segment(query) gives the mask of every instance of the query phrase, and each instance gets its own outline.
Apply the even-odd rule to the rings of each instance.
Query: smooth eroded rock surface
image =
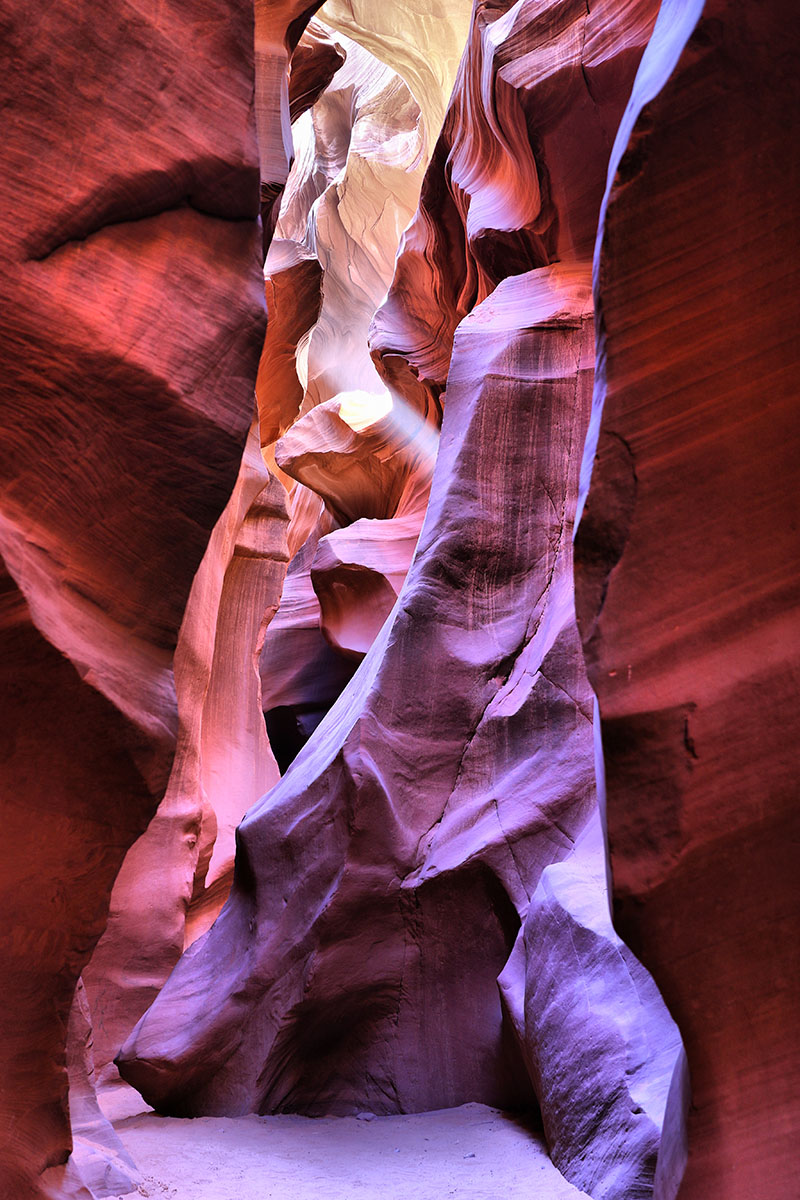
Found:
[[[798,26],[793,6],[776,2],[756,6],[713,0],[704,5],[667,3],[641,69],[615,154],[596,270],[601,364],[586,466],[588,492],[577,538],[576,596],[590,677],[599,697],[608,785],[608,824],[618,929],[654,976],[684,1036],[691,1079],[688,1167],[680,1198],[790,1197],[796,1190],[799,1048],[795,1015],[798,945],[796,781],[800,588],[797,569],[798,485],[797,199],[800,182],[796,144]]]
[[[565,853],[594,802],[591,715],[571,621],[570,510],[591,382],[591,328],[587,275],[554,270],[511,279],[463,325],[461,353],[454,360],[434,485],[419,549],[393,622],[387,625],[350,686],[280,784],[249,814],[239,831],[239,859],[233,899],[208,935],[186,955],[122,1054],[121,1070],[158,1107],[187,1112],[403,1110],[438,1107],[478,1093],[509,1104],[527,1094],[510,1045],[505,1046],[496,978],[510,951],[532,888],[543,866]],[[485,454],[486,389],[492,389],[493,456]],[[552,756],[529,753],[538,730]],[[449,679],[449,703],[438,702],[439,676]],[[528,329],[517,327],[520,307],[527,311]],[[583,385],[584,407],[575,408],[576,388]]]
[[[293,634],[322,630],[336,653],[366,656],[355,676],[284,776],[240,825],[233,897],[208,935],[189,950],[121,1053],[120,1069],[160,1110],[184,1114],[397,1112],[479,1099],[497,1104],[532,1103],[535,1083],[554,1152],[564,1172],[617,1200],[652,1193],[664,1107],[680,1048],[676,1032],[646,972],[634,961],[611,978],[581,1055],[559,1058],[564,1012],[620,950],[608,920],[602,869],[581,876],[578,910],[566,892],[556,909],[536,889],[596,816],[593,715],[572,603],[572,522],[594,367],[590,261],[610,146],[655,15],[654,6],[528,5],[476,7],[453,98],[389,292],[370,332],[379,390],[360,350],[341,358],[335,300],[340,263],[332,240],[318,322],[299,342],[294,358],[304,394],[299,417],[276,445],[277,466],[299,481],[288,539],[307,537],[287,574],[288,587],[261,656],[267,702],[269,655]],[[428,507],[415,557],[389,617],[378,633],[378,611],[391,602],[375,555],[355,548],[360,520],[388,526],[400,516],[396,460],[382,457],[386,404],[415,436],[444,417]],[[328,236],[319,214],[343,199],[335,169],[349,132],[339,107],[359,58],[349,49],[329,107],[308,113],[315,157],[289,181],[277,230],[300,246],[309,230]],[[496,982],[515,945],[524,946],[530,968],[505,976],[505,1011]],[[302,658],[271,695],[301,701]],[[582,1077],[594,1047],[603,1058],[596,1087]],[[578,927],[589,944],[582,954],[564,948]],[[536,987],[550,970],[555,1008]],[[309,488],[322,497],[324,513],[308,504]],[[362,259],[347,247],[348,275]],[[304,257],[282,255],[289,270]]]
[[[788,0],[663,0],[613,0],[255,2],[91,8],[79,0],[30,18],[21,5],[3,18],[5,139],[0,154],[3,417],[0,445],[0,782],[4,786],[0,1193],[18,1200],[99,1200],[137,1187],[137,1170],[98,1106],[95,1089],[122,1071],[160,1111],[199,1119],[133,1118],[144,1149],[158,1123],[204,1164],[224,1138],[248,1161],[271,1120],[276,1188],[281,1123],[323,1116],[311,1136],[327,1182],[357,1195],[364,1180],[339,1177],[324,1140],[337,1124],[341,1149],[396,1130],[402,1157],[425,1120],[456,1139],[466,1110],[404,1115],[473,1101],[540,1112],[551,1164],[526,1125],[533,1188],[610,1200],[781,1200],[795,1189],[798,1062],[791,989],[798,970],[794,721],[798,698],[797,457],[797,20]],[[477,1181],[470,1150],[430,1186],[514,1193],[521,1173]],[[425,1148],[403,1174],[364,1158],[410,1198],[425,1187]],[[189,1200],[247,1189],[246,1174],[197,1176]],[[171,1186],[145,1171],[144,1190]]]
[[[159,5],[158,14],[123,5],[58,4],[32,16],[28,5],[7,5],[3,23],[0,273],[3,391],[0,442],[0,546],[5,604],[2,637],[4,919],[0,936],[0,972],[3,978],[0,1192],[23,1200],[48,1165],[60,1172],[70,1150],[65,1034],[76,982],[104,925],[109,893],[125,851],[150,818],[167,782],[178,723],[171,661],[192,581],[215,523],[233,488],[252,411],[252,384],[264,323],[259,265],[258,174],[253,115],[253,14],[247,5],[192,1]]]

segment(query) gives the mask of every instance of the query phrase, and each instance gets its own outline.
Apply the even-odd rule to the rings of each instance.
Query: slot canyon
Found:
[[[800,255],[800,18],[790,0],[66,0],[43,6],[8,0],[2,6],[0,562],[0,769],[3,821],[0,855],[0,1200],[441,1200],[797,1200],[800,1195]]]

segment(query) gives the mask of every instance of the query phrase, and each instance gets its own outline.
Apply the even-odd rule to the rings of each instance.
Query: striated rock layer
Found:
[[[260,364],[257,386],[262,447],[289,492],[291,562],[278,616],[267,632],[262,655],[263,700],[271,743],[284,769],[340,692],[390,612],[411,559],[427,501],[439,413],[430,413],[431,427],[423,438],[423,415],[396,408],[370,358],[367,336],[374,309],[389,289],[399,237],[412,216],[427,159],[418,106],[400,77],[362,46],[317,24],[343,61],[321,98],[292,125],[296,157],[281,203],[275,236],[265,267],[270,326]],[[338,543],[348,561],[342,561],[327,537],[358,521],[369,522],[366,553],[361,553],[359,535]]]
[[[329,28],[295,0],[246,6],[190,2],[153,15],[75,5],[45,13],[32,43],[24,14],[6,16],[2,167],[3,431],[0,435],[1,756],[4,791],[0,1191],[15,1198],[120,1195],[137,1175],[97,1108],[93,1081],[157,991],[184,943],[194,942],[122,1050],[121,1069],[159,1109],[182,1113],[409,1111],[479,1100],[504,1107],[538,1102],[552,1158],[570,1182],[598,1200],[741,1200],[794,1194],[799,1054],[791,1018],[798,941],[791,850],[798,840],[791,727],[797,707],[796,374],[797,24],[787,0],[665,0],[654,32],[656,0],[495,0],[383,6],[328,0]],[[263,321],[258,255],[276,227],[265,286],[272,327],[262,352],[253,424],[252,382]],[[239,828],[233,896],[210,930],[230,883],[235,825],[260,794]],[[609,913],[603,818],[607,819],[617,931]],[[163,794],[158,814],[124,861],[99,947],[114,875]]]
[[[366,0],[326,0],[319,16],[329,25],[360,43],[378,59],[392,68],[405,83],[420,109],[425,163],[429,159],[440,130],[450,97],[469,26],[472,7],[472,0],[406,0],[377,6]]]
[[[681,1061],[677,1032],[651,977],[613,930],[607,903],[597,903],[605,894],[606,856],[599,811],[580,834],[569,857],[544,868],[515,947],[499,981],[539,1098],[551,1157],[569,1179],[590,1196],[618,1196],[630,1200],[651,1197],[660,1160],[660,1141],[676,1060]]]
[[[510,950],[541,867],[566,853],[593,804],[593,746],[591,716],[571,619],[571,501],[588,410],[592,339],[587,275],[555,272],[511,279],[465,322],[453,362],[437,470],[420,545],[393,621],[386,625],[355,679],[281,782],[241,825],[234,897],[210,932],[184,958],[123,1053],[120,1069],[159,1107],[181,1112],[412,1110],[448,1106],[480,1093],[505,1106],[526,1098],[523,1079],[504,1040],[496,978]],[[531,740],[541,733],[545,710],[547,735],[540,755],[531,755]],[[491,456],[485,444],[487,418],[495,432]],[[439,676],[448,679],[448,703],[441,704]],[[518,329],[520,306],[528,312],[528,328]],[[575,407],[576,388],[582,384],[584,404]],[[419,672],[424,662],[437,663],[437,671]],[[564,468],[572,458],[573,487]]]
[[[172,660],[190,589],[215,524],[234,486],[252,413],[252,386],[264,323],[258,230],[259,180],[253,112],[253,14],[249,6],[220,0],[160,4],[152,14],[124,5],[96,7],[80,1],[40,11],[32,37],[29,5],[7,5],[3,20],[0,272],[2,415],[0,438],[0,542],[3,607],[0,684],[4,834],[0,870],[4,904],[0,949],[4,1004],[0,1032],[0,1194],[20,1200],[46,1186],[53,1194],[104,1186],[98,1154],[76,1156],[70,1164],[66,1036],[76,983],[105,924],[109,894],[126,850],[144,829],[166,787],[179,723]],[[95,1117],[100,1142],[106,1136],[92,1103],[88,1066],[68,1099],[77,1128],[88,1137]],[[85,1036],[73,1019],[72,1078]],[[110,1143],[108,1187],[124,1190]]]
[[[457,323],[505,277],[556,261],[588,263],[591,259],[610,149],[640,57],[655,19],[656,1],[628,4],[607,0],[590,8],[577,0],[546,4],[529,1],[515,4],[477,3],[454,92],[422,191],[418,212],[403,238],[390,294],[375,316],[371,337],[373,355],[383,378],[419,408],[422,396],[439,396],[445,383]]]
[[[674,1026],[646,973],[617,939],[609,923],[600,838],[580,839],[597,820],[592,709],[572,604],[571,530],[594,367],[590,261],[610,145],[655,14],[649,7],[519,4],[501,13],[496,6],[477,5],[452,104],[425,180],[419,211],[402,245],[392,288],[373,325],[373,356],[395,410],[420,421],[444,408],[442,431],[429,502],[417,551],[399,598],[350,684],[282,779],[240,825],[233,897],[209,933],[186,954],[118,1058],[121,1071],[158,1109],[179,1113],[405,1111],[479,1100],[505,1105],[532,1101],[535,1083],[554,1157],[570,1181],[616,1200],[653,1194],[661,1129],[680,1046]],[[307,410],[277,446],[278,463],[324,496],[330,521],[353,523],[309,541],[290,576],[294,604],[307,605],[306,571],[324,606],[327,637],[343,651],[360,650],[336,588],[370,558],[347,549],[361,505],[377,503],[369,480],[392,481],[364,452],[377,449],[381,419],[349,425],[342,395]],[[582,1020],[570,1012],[591,986],[600,999]],[[564,1038],[581,1050],[566,1058]]]
[[[227,897],[232,875],[235,827],[251,804],[278,779],[278,770],[267,741],[262,714],[258,661],[266,624],[277,608],[287,560],[285,533],[287,518],[284,489],[268,472],[261,457],[254,424],[231,498],[214,529],[191,591],[175,655],[175,677],[180,723],[176,752],[165,796],[148,828],[130,850],[113,887],[108,925],[84,974],[93,1017],[95,1061],[102,1080],[117,1074],[110,1065],[116,1052],[164,982],[186,944],[210,925]]]
[[[227,897],[232,876],[235,827],[252,804],[280,775],[264,727],[258,662],[265,629],[278,606],[287,562],[286,529],[288,516],[285,490],[259,453],[264,427],[254,421],[233,491],[214,529],[188,599],[175,655],[178,731],[176,751],[164,799],[144,835],[132,847],[114,884],[108,925],[83,975],[93,1014],[94,1059],[103,1084],[117,1077],[112,1059],[140,1016],[155,996],[186,945],[210,926]],[[315,101],[344,61],[344,53],[317,23],[304,32],[295,46],[305,17],[296,4],[257,9],[258,115],[261,182],[279,189],[288,167],[272,134],[280,133],[287,103],[292,116],[299,116]],[[278,396],[284,381],[276,371],[271,347],[295,332],[290,318],[288,331],[271,304],[269,333],[260,363],[269,363]],[[271,38],[280,45],[269,71],[284,63],[274,80],[264,65],[264,43]],[[263,231],[264,246],[269,246],[273,222],[267,221]]]
[[[586,471],[593,470],[577,539],[576,602],[591,680],[599,698],[608,785],[608,826],[618,928],[655,977],[685,1039],[691,1078],[688,1167],[681,1200],[784,1198],[797,1194],[800,1054],[795,983],[800,973],[796,857],[800,578],[798,574],[798,221],[800,166],[796,149],[798,25],[795,6],[776,0],[757,5],[721,0],[665,2],[615,149],[596,265],[600,367]]]

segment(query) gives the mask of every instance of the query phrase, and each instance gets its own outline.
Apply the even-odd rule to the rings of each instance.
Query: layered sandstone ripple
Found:
[[[172,659],[191,586],[213,528],[233,489],[252,415],[252,387],[265,321],[260,273],[259,176],[253,105],[253,13],[247,6],[222,0],[167,2],[156,6],[60,4],[32,12],[26,3],[6,5],[3,20],[0,275],[2,410],[0,441],[1,663],[4,911],[0,947],[4,1005],[1,1025],[0,1192],[16,1200],[38,1191],[40,1172],[53,1168],[47,1187],[57,1190],[97,1183],[98,1154],[63,1167],[70,1151],[65,1037],[76,982],[104,926],[111,887],[125,852],[153,813],[167,783],[178,723]],[[84,1133],[88,1112],[77,1067],[71,1104]]]

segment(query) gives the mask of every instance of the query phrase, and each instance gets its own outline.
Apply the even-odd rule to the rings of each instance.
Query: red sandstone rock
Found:
[[[213,532],[190,594],[175,656],[175,673],[180,722],[177,748],[165,797],[144,835],[131,848],[114,885],[107,928],[84,974],[93,1016],[95,1057],[102,1079],[116,1074],[111,1061],[147,1005],[151,1003],[185,946],[212,923],[227,897],[232,873],[235,827],[251,804],[278,779],[278,771],[264,731],[258,661],[266,624],[277,608],[286,565],[285,533],[287,518],[284,489],[269,474],[260,455],[257,430],[253,426],[235,489]]]
[[[418,228],[439,231],[415,259],[401,256],[397,283],[376,323],[374,353],[392,390],[420,417],[434,411],[446,381],[445,423],[421,543],[397,605],[345,692],[277,787],[250,812],[241,827],[234,894],[213,929],[184,958],[122,1052],[121,1069],[157,1106],[179,1112],[396,1110],[451,1104],[470,1097],[506,1104],[530,1095],[518,1052],[530,1063],[561,1163],[620,1200],[652,1191],[659,1131],[676,1053],[675,1031],[643,970],[632,1018],[625,972],[609,987],[610,1034],[591,1032],[609,1046],[596,1090],[579,1077],[552,1085],[560,1054],[550,1042],[563,1029],[537,991],[537,901],[528,925],[530,970],[507,1000],[522,1047],[509,1043],[495,985],[544,870],[567,855],[594,808],[590,701],[572,612],[570,530],[593,365],[588,259],[604,180],[603,122],[613,131],[653,15],[652,8],[628,12],[597,42],[584,9],[557,8],[548,27],[536,5],[522,5],[502,17],[479,8],[456,99],[426,182]],[[325,405],[304,417],[284,439],[279,461],[321,490],[340,518],[351,519],[366,492],[340,476],[358,441],[345,434],[335,466],[326,466],[331,414]],[[583,928],[595,948],[583,956],[540,947],[565,1005],[584,988],[596,963],[619,957],[614,935],[602,924],[603,888],[585,884]],[[610,1132],[591,1110],[610,1096],[633,1118]],[[564,69],[553,92],[553,47],[536,48],[543,28],[562,39]],[[598,135],[594,156],[578,153],[575,139],[587,123]],[[586,65],[604,64],[596,95],[587,94]],[[561,1120],[571,1095],[580,1096],[582,1120]],[[507,81],[522,46],[531,47],[526,69]],[[573,917],[556,922],[556,942],[571,935]],[[645,1117],[634,1119],[642,1088],[648,1093]],[[513,143],[519,176],[509,176],[508,149]],[[573,195],[579,159],[589,176]],[[552,254],[570,260],[556,269],[545,265]],[[324,554],[313,537],[303,553]]]
[[[425,166],[419,108],[398,75],[349,38],[337,37],[348,57],[321,98],[293,127],[295,162],[282,202],[277,228],[276,252],[267,259],[267,277],[286,270],[286,242],[295,242],[297,258],[317,257],[324,271],[321,307],[303,355],[304,410],[355,388],[377,393],[383,390],[368,353],[367,336],[372,315],[390,285],[399,237],[413,215]]]
[[[333,648],[322,632],[320,605],[311,580],[310,569],[317,543],[315,535],[296,556],[288,570],[278,613],[267,631],[261,657],[262,698],[271,748],[282,770],[286,769],[352,676],[356,664]]]
[[[584,826],[592,805],[589,699],[573,622],[568,538],[591,370],[587,269],[609,148],[653,14],[652,5],[479,4],[459,85],[391,295],[375,323],[374,352],[399,417],[430,426],[446,384],[443,446],[421,548],[391,621],[377,633],[397,594],[427,489],[426,471],[386,471],[375,436],[396,455],[397,429],[342,427],[340,398],[306,412],[288,436],[285,463],[326,497],[328,514],[302,484],[291,490],[293,569],[276,622],[272,702],[337,691],[334,645],[354,656],[378,638],[350,687],[289,774],[243,823],[235,895],[214,929],[188,953],[126,1051],[126,1071],[158,1101],[188,1111],[381,1109],[530,1096],[519,1056],[535,1082],[553,1155],[571,1180],[603,1197],[674,1197],[680,1174],[681,1075],[673,1028],[648,976],[606,921],[598,847]],[[786,296],[774,284],[789,257],[784,229],[798,185],[782,106],[794,77],[772,69],[769,27],[793,28],[777,2],[751,14],[729,0],[673,2],[665,8],[618,143],[597,276],[602,319],[592,485],[579,536],[578,599],[588,663],[601,700],[616,897],[622,931],[654,972],[687,1035],[695,1092],[690,1167],[681,1195],[743,1200],[761,1186],[763,1147],[776,1151],[770,1186],[790,1189],[796,1049],[786,1034],[791,954],[791,748],[779,731],[797,696],[791,677],[797,591],[779,481],[791,477],[794,452]],[[103,402],[98,441],[56,475],[54,493],[12,482],[0,526],[7,563],[7,684],[15,709],[3,766],[11,792],[48,820],[9,817],[14,857],[2,873],[33,932],[8,938],[3,967],[22,1025],[4,1029],[8,1076],[23,1107],[9,1187],[22,1194],[25,1171],[64,1150],[62,1049],[56,1026],[103,917],[86,900],[107,895],[113,871],[163,785],[175,718],[169,659],[189,582],[217,500],[187,553],[169,505],[197,471],[223,495],[244,408],[231,399],[210,416],[211,389],[246,356],[252,312],[216,259],[249,263],[245,246],[221,234],[195,268],[193,298],[210,297],[197,363],[186,358],[186,326],[200,318],[175,300],[178,330],[168,339],[147,308],[168,247],[202,242],[202,216],[183,210],[123,234],[124,255],[92,233],[81,259],[27,265],[36,303],[49,304],[58,367],[65,311],[97,336],[98,298],[113,317],[107,340],[120,361]],[[225,890],[233,826],[269,767],[254,663],[282,570],[283,503],[257,457],[245,468],[196,578],[175,662],[183,733],[168,796],[139,863],[128,858],[128,897],[164,862],[172,873],[157,924],[166,935],[145,967],[138,1005],[161,981],[192,898],[195,933],[213,916]],[[345,304],[332,285],[314,356],[307,336],[320,312],[319,269],[292,250],[259,393],[265,449],[296,417],[308,382],[293,364],[311,364],[311,402],[339,395],[347,359],[335,355]],[[119,474],[101,450],[126,444],[127,426],[105,427],[117,397],[152,397],[155,362],[162,413],[190,411],[196,460],[151,484],[122,462],[138,523],[116,518]],[[274,160],[277,196],[289,156],[264,115],[266,98],[286,97],[285,12],[260,8],[262,161]],[[35,475],[32,433],[69,445],[72,423],[50,429],[62,383],[34,363],[15,396],[48,378],[28,425],[11,426],[9,457]],[[15,280],[11,359],[36,326],[35,304]],[[346,277],[365,279],[351,225],[328,242]],[[33,722],[48,722],[48,757],[32,782]],[[133,948],[148,917],[122,905]],[[215,374],[219,331],[241,340]],[[282,408],[268,397],[272,361],[283,371]],[[728,252],[740,229],[753,238],[741,263]],[[353,131],[337,119],[325,127],[329,148]],[[514,944],[501,979],[514,1045],[493,985]],[[93,502],[109,524],[87,529],[84,509]],[[133,439],[151,454],[151,425],[143,419]],[[146,507],[161,497],[162,544]],[[362,347],[352,373],[375,383]],[[50,804],[65,793],[77,799],[67,818]],[[728,209],[727,163],[742,193]],[[750,169],[753,144],[765,148],[758,175]],[[785,1085],[763,1067],[781,1056]],[[154,566],[128,580],[151,547]],[[675,220],[689,178],[693,204]],[[39,1054],[21,1075],[21,1046]],[[52,885],[35,887],[29,858]],[[389,540],[405,521],[404,553]],[[286,635],[314,634],[303,650]],[[82,1058],[71,1062],[76,1099]]]
[[[209,934],[186,955],[123,1053],[122,1071],[158,1104],[185,1112],[394,1110],[442,1106],[479,1094],[507,1104],[526,1093],[503,1038],[496,982],[541,867],[565,852],[592,804],[592,721],[566,694],[580,694],[579,658],[569,654],[569,489],[564,456],[581,445],[581,413],[575,409],[576,364],[591,345],[591,324],[580,319],[589,295],[586,276],[511,279],[463,328],[463,353],[454,363],[437,473],[421,545],[393,623],[385,628],[352,684],[282,781],[242,824],[235,895]],[[529,754],[544,707],[550,712],[548,743],[571,768],[550,773],[542,756]],[[537,304],[552,333],[519,332],[519,307],[533,315]],[[496,431],[491,459],[484,444],[487,388]],[[435,703],[441,677],[449,679],[449,704]],[[506,387],[483,379],[492,360]],[[546,428],[557,440],[541,438],[538,457],[532,440]],[[525,505],[519,503],[522,479],[531,480]],[[587,404],[591,357],[582,378]]]
[[[424,183],[418,213],[404,236],[390,293],[374,319],[371,337],[373,353],[382,375],[407,396],[426,390],[430,404],[444,387],[455,328],[460,320],[506,276],[554,261],[588,261],[591,257],[610,146],[630,90],[636,66],[656,16],[655,0],[625,6],[610,0],[589,7],[579,0],[545,5],[529,2],[512,6],[478,2],[450,106]]]
[[[254,0],[252,10],[255,16],[254,44],[255,56],[255,114],[261,184],[261,209],[264,255],[268,250],[277,217],[276,205],[285,184],[292,158],[292,142],[290,126],[290,61],[309,20],[323,0]],[[326,52],[318,48],[311,57],[314,77],[325,79],[331,65]],[[302,95],[307,86],[301,84],[294,103],[302,105]]]
[[[294,123],[302,113],[312,107],[329,85],[336,72],[343,64],[346,58],[346,51],[321,23],[312,20],[304,31],[291,56],[288,85],[290,123]]]
[[[552,270],[507,280],[464,324],[457,335],[439,461],[421,545],[396,615],[377,640],[353,683],[278,787],[249,814],[241,828],[238,874],[233,899],[209,934],[181,963],[123,1054],[122,1070],[155,1104],[182,1112],[395,1110],[440,1106],[482,1093],[503,1104],[525,1095],[502,1029],[494,982],[543,868],[566,854],[591,809],[593,770],[591,717],[572,616],[568,494],[574,494],[581,411],[575,407],[576,385],[588,404],[592,334],[586,273]],[[650,1134],[642,1146],[624,1127],[616,1132],[612,1196],[627,1197],[632,1179],[652,1184],[658,1125],[643,1117]],[[674,1060],[675,1034],[662,1005],[661,1029],[652,1015],[653,997],[636,999],[641,1025],[650,1030],[664,1059],[653,1083],[653,1055],[638,1046],[642,1086],[667,1090]],[[604,1076],[613,1090],[625,1076],[627,1029],[622,1031],[614,1067]],[[553,988],[586,987],[578,968],[568,966]],[[434,703],[440,676],[453,688],[448,706]],[[583,900],[593,915],[604,902],[601,884]],[[612,989],[609,1008],[624,1014],[624,990]],[[503,435],[486,442],[488,412]],[[592,1162],[601,1156],[591,1138],[583,1137]],[[574,446],[572,483],[563,466]],[[519,311],[527,313],[527,331],[516,329]],[[437,662],[437,671],[418,671],[424,662]]]
[[[394,70],[404,82],[420,108],[423,137],[423,152],[426,164],[438,136],[449,100],[470,23],[472,0],[409,0],[377,6],[369,0],[327,0],[324,7],[324,21],[336,30],[349,36]]]
[[[320,622],[323,633],[330,644],[344,653],[359,658],[366,653],[392,609],[401,590],[415,551],[425,509],[387,520],[360,519],[344,529],[335,530],[321,539],[311,565],[311,581],[320,605]]]
[[[334,520],[344,525],[361,518],[385,519],[396,514],[408,490],[426,491],[433,465],[437,436],[427,427],[424,418],[403,406],[398,416],[389,395],[355,394],[355,402],[363,401],[367,410],[364,422],[353,417],[347,405],[353,393],[341,393],[338,398],[316,406],[297,421],[276,447],[276,461],[281,470],[321,496]],[[370,420],[374,409],[378,419]]]
[[[40,1172],[53,1165],[47,1187],[67,1189],[70,1142],[64,1036],[75,984],[103,927],[111,886],[125,852],[151,816],[166,784],[178,722],[171,661],[192,581],[217,518],[233,487],[251,414],[253,375],[264,323],[258,255],[258,181],[252,107],[253,17],[246,5],[189,2],[160,4],[156,20],[124,6],[60,5],[38,14],[33,38],[27,5],[12,6],[4,18],[3,145],[0,152],[3,420],[0,438],[0,545],[6,601],[2,655],[4,834],[2,880],[6,901],[0,943],[0,970],[5,986],[0,1048],[2,1063],[0,1192],[16,1199],[37,1191]]]
[[[423,418],[388,395],[371,362],[367,341],[370,318],[389,285],[400,231],[411,217],[425,163],[418,108],[399,76],[347,37],[337,39],[348,59],[323,96],[294,126],[296,157],[281,205],[277,234],[266,263],[267,299],[271,322],[260,365],[257,389],[264,454],[271,461],[275,440],[275,471],[288,487],[291,518],[288,537],[293,559],[278,618],[268,632],[262,656],[263,698],[271,741],[280,763],[286,765],[353,673],[352,654],[361,655],[391,609],[397,589],[372,577],[368,614],[365,610],[364,573],[336,577],[336,618],[332,617],[331,593],[318,574],[329,618],[352,629],[360,650],[344,650],[321,613],[309,570],[318,544],[338,524],[379,517],[382,535],[392,538],[391,518],[401,511],[405,561],[409,562],[412,513],[418,534],[426,501],[436,441],[435,427],[422,436]],[[428,414],[435,426],[440,413]]]
[[[608,821],[617,923],[621,933],[652,972],[686,1042],[692,1090],[688,1165],[680,1200],[788,1197],[796,1193],[799,1056],[795,984],[800,964],[795,850],[799,833],[796,785],[800,589],[797,570],[798,354],[798,161],[796,146],[798,23],[794,5],[761,3],[665,3],[616,146],[597,262],[600,372],[585,471],[593,470],[577,542],[576,593],[587,662],[600,704],[608,784]]]
[[[606,852],[598,813],[579,837],[569,858],[544,869],[515,948],[499,981],[539,1096],[550,1153],[564,1175],[587,1195],[629,1199],[651,1197],[662,1158],[659,1152],[667,1100],[676,1063],[682,1061],[680,1037],[651,978],[613,929],[607,904],[597,902],[606,892]]]
[[[0,948],[4,1003],[0,1028],[0,1071],[3,1130],[0,1145],[0,1177],[3,1195],[22,1199],[39,1194],[38,1177],[49,1166],[65,1174],[63,1165],[72,1147],[67,1107],[66,1027],[78,974],[102,930],[111,886],[127,847],[141,831],[157,800],[143,778],[141,765],[152,745],[100,692],[84,683],[74,666],[33,625],[26,599],[8,574],[3,571],[2,671],[0,675],[0,710],[3,714],[0,777],[4,800],[0,866],[3,894],[3,919]],[[47,735],[47,753],[42,753],[43,730]]]
[[[299,347],[318,319],[322,298],[322,269],[318,259],[303,252],[295,242],[273,241],[270,249],[269,270],[265,280],[266,303],[269,316],[268,327],[259,365],[256,389],[259,413],[259,436],[262,447],[271,447],[299,415],[305,391],[298,376],[296,355]]]
[[[42,1182],[51,1195],[89,1197],[119,1196],[137,1190],[142,1177],[98,1104],[95,1088],[92,1034],[92,1019],[82,982],[78,982],[71,1010],[67,1032],[67,1059],[69,1082],[69,1108],[73,1139],[73,1150],[66,1168],[54,1167],[44,1173]]]

